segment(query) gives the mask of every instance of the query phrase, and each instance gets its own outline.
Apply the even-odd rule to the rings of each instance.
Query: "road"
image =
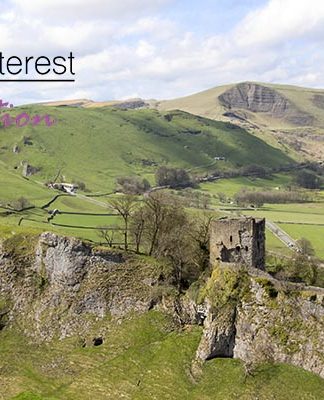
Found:
[[[290,237],[285,231],[272,221],[266,220],[266,227],[281,241],[289,248],[292,250],[296,251],[298,250],[298,246],[295,240]]]

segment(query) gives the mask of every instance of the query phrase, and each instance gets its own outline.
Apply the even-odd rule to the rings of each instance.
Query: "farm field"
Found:
[[[238,178],[226,179],[217,180],[213,182],[209,182],[200,184],[201,189],[206,192],[212,195],[216,195],[219,193],[224,193],[228,197],[233,197],[235,193],[239,191],[243,188],[255,189],[262,190],[277,189],[275,188],[281,189],[291,184],[292,180],[291,175],[281,174],[275,174],[270,178],[264,179],[258,178],[242,177]]]
[[[241,212],[245,215],[252,215],[250,216],[265,218],[276,223],[294,239],[297,240],[302,238],[306,238],[311,242],[318,257],[324,260],[324,202],[319,202],[315,203],[266,205],[258,210],[256,211],[245,211]]]
[[[19,216],[1,217],[1,225],[16,227],[22,216],[22,227],[44,230],[48,230],[95,241],[101,241],[96,229],[88,229],[107,225],[112,226],[119,222],[117,218],[87,215],[65,214],[58,215],[47,225],[48,212],[39,208],[46,204],[58,193],[45,187],[44,183],[52,179],[59,173],[60,179],[69,182],[82,181],[88,191],[78,197],[60,196],[47,210],[57,209],[64,212],[97,214],[108,213],[108,196],[87,198],[83,196],[99,193],[110,193],[114,190],[116,177],[130,175],[145,178],[154,184],[154,174],[158,166],[165,165],[184,168],[195,173],[205,173],[236,168],[252,164],[270,167],[291,164],[293,159],[278,148],[272,147],[243,129],[228,123],[214,121],[179,111],[135,110],[119,110],[107,107],[87,109],[68,107],[46,107],[46,112],[55,114],[59,124],[50,128],[40,126],[19,128],[11,127],[2,132],[0,143],[0,202],[5,205],[22,197],[37,208]],[[230,204],[230,200],[242,187],[261,190],[280,190],[292,184],[294,178],[288,174],[276,174],[268,179],[243,178],[227,179],[201,184],[200,191],[211,195],[211,204],[217,212],[236,215],[242,213],[265,218],[284,224],[288,222],[324,224],[324,197],[315,203],[290,205],[266,205],[258,210],[242,211]],[[28,178],[21,177],[23,160],[40,169],[37,174]],[[286,252],[285,247],[268,232],[268,248],[274,251]],[[21,111],[43,114],[45,106],[21,106]],[[307,228],[289,226],[289,230],[294,238],[308,232]],[[323,255],[320,241],[316,235],[311,235],[317,254]],[[217,195],[222,192],[227,198],[227,204],[220,204]],[[215,156],[225,156],[225,161],[216,161]],[[16,153],[12,150],[15,146],[19,149]]]
[[[324,260],[324,226],[308,225],[282,224],[278,225],[283,229],[294,239],[307,238],[312,244],[315,250],[317,256]]]
[[[241,209],[233,205],[219,203],[216,193],[223,192],[229,199],[243,186],[260,190],[288,185],[292,177],[285,175],[275,175],[273,179],[257,179],[241,178],[221,180],[215,182],[201,184],[201,191],[212,195],[211,204],[215,211],[215,216],[224,215],[238,215],[242,214],[262,218],[266,218],[278,224],[295,240],[305,237],[311,241],[318,257],[324,258],[324,248],[323,244],[324,232],[324,199],[323,192],[317,193],[315,202],[300,204],[266,204],[258,209]],[[62,195],[54,203],[49,206],[49,210],[57,209],[62,212],[71,213],[58,215],[51,221],[55,224],[46,224],[48,216],[47,210],[36,209],[29,211],[25,215],[19,216],[1,217],[1,225],[17,227],[20,217],[26,217],[22,222],[22,227],[44,230],[51,230],[66,235],[99,242],[103,240],[98,234],[97,227],[120,225],[122,220],[118,217],[90,215],[112,213],[108,206],[108,202],[111,196],[93,197]],[[39,207],[50,201],[58,193],[48,189],[32,181],[28,181],[17,176],[17,181],[23,190],[27,187],[31,203]],[[274,236],[271,232],[267,231],[267,248],[272,251],[283,254],[291,253],[282,242]],[[14,193],[9,192],[8,198],[14,198]],[[85,215],[76,215],[81,212]]]

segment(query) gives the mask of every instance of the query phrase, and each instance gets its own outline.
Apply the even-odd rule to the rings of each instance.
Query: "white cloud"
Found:
[[[146,41],[144,40],[140,40],[135,51],[137,56],[144,59],[152,56],[155,54],[155,47]]]
[[[324,0],[270,0],[266,6],[248,14],[238,26],[235,33],[235,38],[238,44],[245,47],[255,44],[260,45],[276,45],[294,39],[311,35],[319,30],[324,31]]]
[[[127,0],[123,1],[97,0],[52,0],[12,0],[11,5],[0,17],[0,47],[6,54],[29,55],[62,55],[73,50],[75,58],[76,84],[43,84],[26,87],[17,84],[3,88],[2,95],[17,103],[25,102],[28,98],[35,101],[63,98],[86,97],[96,100],[105,100],[137,95],[148,98],[172,98],[221,84],[246,80],[267,81],[282,83],[296,83],[300,85],[324,86],[324,76],[321,69],[324,59],[321,42],[324,36],[324,1],[286,0],[269,0],[266,5],[251,12],[227,33],[201,34],[196,26],[184,27],[176,20],[159,13],[159,7],[173,0]]]
[[[161,6],[169,2],[170,0],[98,0],[26,0],[13,0],[14,4],[19,7],[21,11],[27,14],[39,17],[40,16],[45,19],[61,18],[57,21],[58,25],[62,21],[73,18],[73,19],[108,18],[112,19],[115,18],[130,16],[134,17],[150,11],[155,10]]]

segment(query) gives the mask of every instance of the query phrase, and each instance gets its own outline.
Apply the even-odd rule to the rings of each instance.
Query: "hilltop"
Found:
[[[198,115],[217,120],[229,121],[246,128],[268,141],[272,140],[296,152],[301,156],[310,159],[322,160],[324,156],[323,146],[319,146],[323,141],[324,117],[324,90],[320,90],[286,85],[267,84],[252,82],[245,82],[218,87],[185,97],[159,103],[159,108],[163,110],[180,109]]]

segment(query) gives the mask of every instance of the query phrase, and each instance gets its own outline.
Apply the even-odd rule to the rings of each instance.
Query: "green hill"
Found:
[[[24,185],[16,185],[17,177],[22,175],[22,162],[27,162],[40,171],[29,179],[41,183],[55,178],[59,170],[66,181],[82,180],[91,191],[105,192],[113,189],[116,176],[137,174],[152,179],[157,166],[168,165],[203,171],[234,168],[250,164],[257,164],[270,167],[290,163],[291,159],[286,154],[262,141],[244,130],[229,123],[218,122],[195,116],[180,111],[168,112],[159,112],[155,110],[118,110],[107,107],[88,109],[69,107],[54,107],[30,106],[21,107],[19,111],[25,111],[33,115],[49,113],[58,121],[54,127],[47,127],[42,124],[34,127],[30,126],[19,128],[15,126],[1,129],[0,152],[2,175],[0,190],[0,200],[8,199],[13,193],[16,197],[25,194]],[[214,161],[217,156],[226,157],[226,161]],[[14,108],[13,113],[18,115],[18,110]],[[16,153],[12,150],[16,146]]]
[[[248,128],[261,137],[287,147],[298,155],[304,158],[322,160],[324,156],[324,148],[322,144],[324,123],[324,90],[319,90],[294,86],[247,82],[218,87],[185,97],[173,100],[160,102],[159,109],[164,110],[178,109],[198,115],[217,120],[230,121],[240,126]]]

